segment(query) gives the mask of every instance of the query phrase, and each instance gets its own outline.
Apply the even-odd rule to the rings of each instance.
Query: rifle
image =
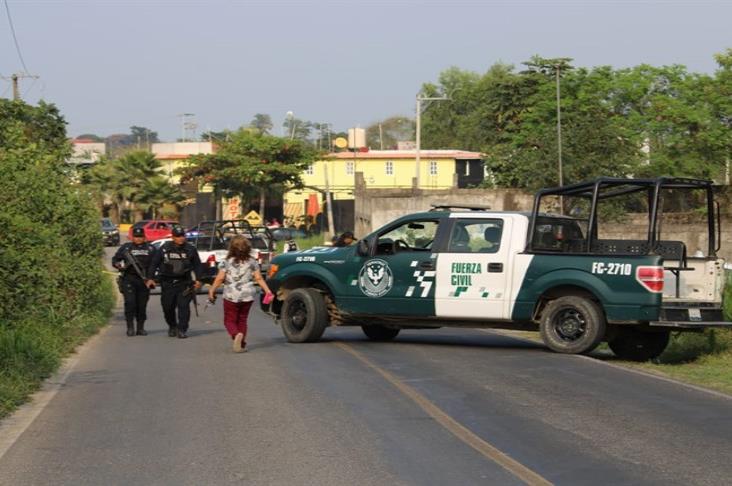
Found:
[[[125,259],[133,268],[133,269],[143,281],[146,280],[145,274],[142,270],[139,264],[128,248],[127,248],[123,255]]]
[[[192,300],[194,305],[194,309],[196,317],[199,317],[197,298],[196,293],[195,284],[193,284],[185,290],[182,294],[182,295],[187,296],[188,294],[192,294]]]

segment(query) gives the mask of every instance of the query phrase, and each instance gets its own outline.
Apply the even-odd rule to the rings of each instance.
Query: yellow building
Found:
[[[316,197],[319,203],[323,202],[326,189],[326,171],[331,194],[334,200],[352,199],[356,172],[361,172],[368,188],[412,188],[416,178],[416,150],[371,150],[366,152],[342,152],[330,154],[329,160],[319,161],[310,166],[302,176],[305,189],[289,191],[285,196],[285,217],[292,217],[312,212],[305,207]],[[467,187],[479,184],[483,179],[484,171],[481,153],[457,150],[420,150],[419,189],[447,189],[453,187]]]

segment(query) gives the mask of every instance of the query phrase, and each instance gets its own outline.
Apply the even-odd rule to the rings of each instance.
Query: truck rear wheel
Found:
[[[557,298],[549,303],[543,311],[540,323],[541,336],[545,344],[555,352],[570,354],[588,353],[595,349],[605,335],[606,323],[605,317],[597,304],[588,298],[572,295]]]
[[[622,327],[617,330],[616,336],[612,339],[608,341],[608,345],[617,357],[624,360],[643,362],[653,359],[661,355],[666,348],[670,338],[670,331],[644,331],[634,328]]]
[[[316,342],[321,338],[327,325],[328,314],[324,299],[321,293],[313,289],[308,288],[292,290],[285,300],[282,307],[281,324],[283,332],[288,341],[293,343]]]
[[[362,325],[361,327],[365,335],[370,339],[376,341],[388,341],[393,339],[399,334],[400,330],[399,328],[395,328],[378,325]]]

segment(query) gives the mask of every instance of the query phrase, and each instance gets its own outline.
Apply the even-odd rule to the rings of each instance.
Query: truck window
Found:
[[[494,253],[499,252],[502,233],[503,220],[497,219],[466,219],[464,220],[458,220],[455,224],[452,231],[447,251],[453,253]]]
[[[581,253],[586,251],[585,246],[585,239],[580,224],[585,222],[583,221],[552,217],[537,218],[533,239],[533,249],[543,251],[552,251],[566,253]]]
[[[379,236],[377,246],[377,254],[386,255],[407,251],[422,251],[426,252],[430,251],[438,229],[438,221],[428,220],[430,221],[411,221],[391,229]]]

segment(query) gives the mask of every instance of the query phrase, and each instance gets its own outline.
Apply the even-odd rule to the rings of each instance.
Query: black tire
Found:
[[[670,332],[665,330],[659,331],[645,331],[629,327],[622,327],[618,329],[614,338],[608,341],[608,345],[618,358],[625,360],[641,362],[650,360],[656,358],[661,355],[668,345],[670,337]]]
[[[362,325],[361,327],[365,335],[370,339],[376,341],[388,341],[393,339],[399,334],[400,330],[399,328],[388,327],[380,325]]]
[[[283,332],[288,341],[293,343],[316,342],[321,338],[328,323],[328,314],[322,294],[314,289],[306,288],[292,290],[282,304],[281,323]]]
[[[547,305],[542,314],[540,324],[541,335],[544,342],[549,348],[556,352],[568,354],[577,354],[588,353],[595,349],[604,337],[606,328],[606,319],[600,307],[589,298],[571,295],[558,298],[552,301]]]

